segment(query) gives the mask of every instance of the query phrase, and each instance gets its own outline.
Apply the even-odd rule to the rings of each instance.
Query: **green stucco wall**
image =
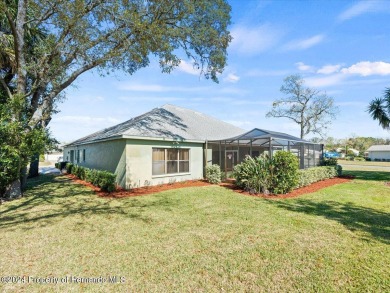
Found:
[[[196,143],[180,142],[177,144],[171,141],[160,141],[128,139],[126,149],[126,189],[143,186],[150,184],[151,185],[155,185],[189,180],[203,179],[203,143]],[[190,169],[188,173],[178,174],[161,175],[153,176],[152,173],[152,148],[188,148],[190,151]]]
[[[178,144],[170,141],[127,139],[121,139],[112,141],[94,143],[64,148],[64,160],[70,161],[70,153],[73,149],[75,155],[73,163],[89,168],[109,171],[117,174],[117,183],[122,187],[128,189],[150,185],[155,185],[188,180],[195,180],[203,178],[204,154],[202,143],[197,143],[179,142]],[[158,175],[152,176],[152,148],[185,148],[190,150],[190,168],[189,172],[180,174]],[[77,164],[77,151],[80,150],[80,160]],[[85,148],[85,161],[82,155]],[[209,159],[212,157],[210,152]]]
[[[120,186],[125,187],[126,185],[126,140],[122,139],[123,140],[117,140],[102,142],[81,145],[73,147],[64,147],[64,160],[70,161],[70,151],[73,150],[75,151],[75,158],[73,161],[73,163],[89,168],[101,170],[106,170],[115,173],[117,176],[117,182]],[[80,160],[78,163],[76,162],[78,149],[80,152]],[[82,154],[85,148],[85,161]]]

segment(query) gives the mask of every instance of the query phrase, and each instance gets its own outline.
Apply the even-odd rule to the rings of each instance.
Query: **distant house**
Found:
[[[367,149],[368,154],[368,158],[369,158],[374,161],[390,161],[390,145],[373,145]]]
[[[117,125],[89,135],[64,146],[63,160],[90,168],[106,170],[115,173],[117,177],[117,183],[124,188],[129,188],[204,178],[204,167],[208,164],[218,163],[223,170],[230,170],[247,155],[258,155],[264,152],[271,154],[276,151],[284,149],[294,152],[300,157],[302,168],[317,165],[322,155],[320,146],[286,134],[256,129],[249,132],[230,124],[196,111],[171,105],[165,105]]]

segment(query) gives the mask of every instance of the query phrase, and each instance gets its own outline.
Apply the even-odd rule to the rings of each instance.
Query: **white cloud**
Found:
[[[347,77],[343,74],[333,74],[335,75],[331,75],[324,77],[313,77],[307,78],[305,79],[306,85],[308,85],[310,87],[323,87],[335,85],[339,84],[344,81],[344,79]]]
[[[374,1],[370,0],[372,1],[361,1],[355,4],[343,12],[338,16],[338,20],[341,21],[345,21],[351,19],[360,15],[372,12],[389,11],[389,3],[385,1]]]
[[[235,83],[239,81],[240,79],[241,78],[237,75],[233,73],[229,73],[231,74],[228,74],[226,78],[224,80],[228,82]]]
[[[183,72],[193,75],[195,75],[200,76],[201,72],[201,70],[195,67],[193,63],[189,63],[183,60],[181,60],[180,65],[179,63],[178,69]]]
[[[235,27],[231,30],[231,34],[233,38],[230,48],[240,53],[248,55],[254,55],[268,50],[277,44],[283,34],[280,30],[267,24],[254,27],[247,27],[243,25],[239,25]]]
[[[312,71],[314,68],[311,66],[307,65],[302,62],[299,62],[295,63],[295,64],[300,71]]]
[[[331,74],[339,72],[341,65],[337,64],[335,65],[326,65],[321,68],[317,71],[317,73],[324,74]]]
[[[316,35],[306,39],[296,40],[292,41],[288,43],[284,46],[284,50],[304,50],[314,46],[322,42],[325,38],[326,37],[322,34],[317,34],[319,35]]]
[[[344,68],[340,71],[345,74],[357,74],[362,76],[379,75],[389,75],[390,73],[390,63],[382,62],[376,62],[362,61],[364,62],[359,62],[347,68]]]

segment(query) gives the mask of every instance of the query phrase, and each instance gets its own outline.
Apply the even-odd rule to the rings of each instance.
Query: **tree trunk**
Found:
[[[30,165],[28,176],[28,178],[31,178],[39,176],[39,154],[35,154],[32,159]]]
[[[10,185],[7,187],[4,195],[5,198],[12,199],[18,198],[22,196],[21,182],[20,179],[17,179]]]

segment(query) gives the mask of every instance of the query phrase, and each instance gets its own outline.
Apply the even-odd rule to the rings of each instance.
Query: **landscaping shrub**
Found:
[[[321,165],[324,166],[335,166],[339,163],[338,162],[337,158],[324,158]]]
[[[233,172],[233,176],[236,180],[236,185],[246,190],[251,193],[269,193],[271,188],[272,180],[273,167],[272,162],[267,155],[263,155],[253,158],[254,157],[247,156],[242,163],[235,166]]]
[[[99,172],[99,178],[98,187],[100,187],[103,191],[107,191],[110,192],[114,191],[116,187],[115,184],[116,175],[110,172],[106,171],[97,171],[98,174]]]
[[[272,181],[271,188],[272,193],[278,194],[282,194],[287,193],[293,190],[296,186],[298,182],[298,174],[299,164],[298,159],[295,155],[290,152],[283,151],[279,151],[273,155],[271,164],[273,165]]]
[[[255,158],[249,156],[240,164],[235,166],[234,171],[234,176],[236,179],[236,185],[252,193],[270,193],[281,194],[289,192],[294,189],[298,182],[298,173],[299,163],[297,157],[292,154],[292,153],[284,151],[278,151],[271,160],[266,154]]]
[[[209,183],[216,184],[220,183],[221,181],[221,170],[219,165],[215,164],[211,165],[206,166],[206,179]]]
[[[363,157],[355,157],[355,161],[365,161],[365,158]]]
[[[296,187],[297,188],[309,185],[316,182],[338,176],[340,176],[342,171],[342,167],[339,165],[335,165],[337,166],[327,166],[315,167],[306,169],[298,170],[298,183]]]
[[[251,193],[266,193],[270,192],[276,194],[280,194],[287,193],[296,188],[306,186],[318,181],[339,176],[342,174],[342,167],[339,165],[333,165],[335,160],[329,162],[330,166],[315,167],[303,170],[299,170],[299,164],[298,159],[293,153],[282,151],[278,151],[271,160],[267,155],[262,155],[258,157],[254,158],[247,156],[242,163],[235,166],[233,175],[236,180],[236,185]]]
[[[110,172],[106,171],[99,170],[89,169],[85,167],[69,163],[66,166],[67,172],[74,175],[80,179],[88,182],[95,186],[99,187],[103,191],[113,192],[116,188],[116,175]]]
[[[74,164],[70,163],[67,163],[65,169],[66,167],[66,171],[68,174],[72,174],[72,171]]]

